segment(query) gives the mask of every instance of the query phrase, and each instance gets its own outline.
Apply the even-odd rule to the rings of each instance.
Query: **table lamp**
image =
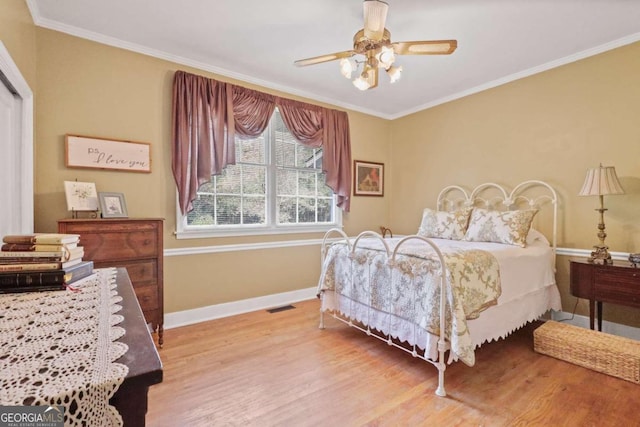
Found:
[[[599,196],[600,204],[600,208],[595,210],[600,213],[600,221],[597,227],[599,231],[597,235],[600,241],[599,245],[595,245],[590,257],[588,261],[594,263],[613,264],[612,260],[605,242],[606,236],[604,218],[604,213],[607,209],[604,208],[604,195],[615,195],[624,194],[624,191],[619,181],[613,166],[604,166],[600,165],[598,168],[593,168],[588,170],[583,186],[579,194],[581,196]]]

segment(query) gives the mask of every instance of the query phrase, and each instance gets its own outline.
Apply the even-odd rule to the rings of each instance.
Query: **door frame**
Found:
[[[22,216],[20,222],[21,233],[32,233],[34,229],[34,159],[33,136],[34,113],[33,108],[33,93],[1,40],[0,42],[0,80],[0,84],[6,85],[8,89],[21,99],[20,124],[20,140],[14,142],[19,144],[18,150],[20,159],[18,168],[19,174],[16,178],[20,184],[20,199]]]

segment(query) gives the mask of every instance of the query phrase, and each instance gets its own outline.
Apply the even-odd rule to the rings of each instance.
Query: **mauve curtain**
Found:
[[[337,196],[337,206],[348,212],[350,207],[351,163],[351,155],[348,116],[345,112],[329,109],[288,99],[278,98],[278,104],[284,123],[298,141],[304,145],[317,148],[323,147],[323,159],[322,168],[326,175],[326,183],[334,192]]]
[[[173,98],[172,105],[173,145],[172,168],[178,191],[179,205],[183,215],[193,209],[192,202],[197,198],[197,190],[200,185],[211,180],[211,176],[220,173],[226,165],[235,163],[235,145],[233,129],[225,135],[225,123],[233,120],[232,98],[227,84],[178,71],[174,77]]]
[[[178,71],[174,76],[173,105],[173,149],[172,168],[178,189],[180,209],[184,215],[193,208],[192,203],[197,198],[197,190],[200,185],[210,180],[212,175],[220,174],[226,165],[235,163],[235,136],[256,137],[262,133],[268,124],[275,108],[279,107],[284,123],[299,142],[305,145],[323,149],[323,170],[326,174],[326,183],[337,196],[337,206],[348,212],[350,208],[351,156],[348,117],[347,113],[279,97],[207,78]]]
[[[238,86],[233,86],[232,92],[233,94],[233,108],[235,123],[231,126],[231,123],[226,123],[229,127],[233,127],[238,135],[245,137],[257,137],[261,135],[267,127],[276,106],[275,100],[274,96]]]

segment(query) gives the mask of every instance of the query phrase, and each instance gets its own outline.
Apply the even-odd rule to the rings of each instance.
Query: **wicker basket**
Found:
[[[640,342],[629,339],[553,321],[548,321],[534,331],[534,351],[570,362],[574,364],[629,381],[640,384]]]

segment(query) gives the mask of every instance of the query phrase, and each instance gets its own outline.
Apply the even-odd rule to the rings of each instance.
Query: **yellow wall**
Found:
[[[546,181],[556,188],[560,197],[558,246],[567,248],[588,249],[597,242],[598,197],[578,197],[587,169],[601,163],[615,166],[626,195],[605,197],[607,241],[611,251],[640,252],[640,119],[640,43],[635,43],[414,114],[392,121],[392,149],[393,181],[390,189],[392,226],[400,232],[411,233],[417,230],[422,209],[435,206],[436,195],[446,185],[455,184],[470,187],[489,181],[512,187],[523,180],[538,179]],[[563,296],[564,311],[572,311],[576,299],[568,296],[567,257],[558,257],[558,280]],[[605,311],[619,320],[640,325],[638,310],[619,309],[609,305]],[[578,311],[586,314],[586,303],[582,302]]]
[[[351,212],[344,217],[345,231],[350,235],[382,225],[391,226],[395,234],[416,232],[423,207],[433,207],[440,188],[453,183],[470,186],[489,180],[509,186],[526,179],[543,179],[556,187],[561,200],[559,246],[584,250],[596,243],[597,199],[577,197],[586,169],[599,164],[615,165],[627,195],[606,197],[608,242],[612,251],[640,252],[640,230],[636,224],[640,211],[638,166],[640,125],[640,43],[636,43],[392,121],[350,111],[353,159],[386,163],[385,198],[354,197]],[[251,85],[158,59],[35,27],[23,0],[0,1],[0,37],[35,93],[36,122],[35,231],[55,231],[57,218],[68,217],[63,189],[63,180],[95,181],[99,191],[124,192],[131,217],[165,217],[165,249],[298,239],[320,238],[320,234],[181,240],[175,240],[175,190],[170,167],[170,108],[172,74],[179,69],[256,88]],[[319,271],[319,250],[317,246],[296,247],[169,257],[165,259],[165,312],[172,312],[315,286]],[[64,167],[64,135],[68,133],[147,142],[152,143],[153,169],[151,174],[73,169]],[[565,310],[571,311],[576,300],[568,295],[567,258],[558,257],[558,278]],[[607,306],[607,319],[638,326],[636,310]],[[577,311],[584,314],[586,305],[581,301]]]
[[[25,1],[21,0],[4,0],[0,2],[0,39],[16,64],[32,91],[35,91],[36,77],[36,31],[29,11]]]
[[[175,71],[179,69],[223,80],[229,79],[169,62],[44,29],[37,29],[38,78],[36,111],[38,163],[47,165],[36,170],[35,227],[38,232],[56,230],[56,220],[70,215],[66,210],[63,180],[95,182],[99,191],[124,193],[130,217],[165,217],[165,249],[235,244],[280,240],[321,238],[322,234],[287,235],[258,237],[177,240],[173,234],[176,228],[175,187],[171,171],[170,133],[172,79]],[[319,272],[319,246],[302,246],[292,248],[165,257],[165,311],[171,312],[315,286]],[[65,168],[64,137],[67,133],[152,143],[152,170],[151,174]],[[357,159],[388,163],[388,145],[390,122],[360,113],[349,112],[353,156]],[[352,212],[344,216],[345,232],[356,233],[388,223],[388,198],[358,198],[352,201]],[[255,87],[241,82],[234,83]]]

